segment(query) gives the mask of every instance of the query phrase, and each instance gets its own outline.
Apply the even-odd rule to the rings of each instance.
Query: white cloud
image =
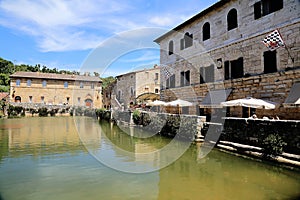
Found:
[[[29,35],[36,37],[37,45],[43,52],[54,51],[79,50],[91,49],[95,47],[103,41],[103,35],[101,35],[101,27],[108,27],[112,28],[113,23],[107,24],[105,20],[110,17],[107,16],[130,9],[129,6],[112,1],[80,1],[82,0],[66,1],[49,0],[41,1],[27,1],[23,0],[7,1],[0,1],[0,11],[2,11],[2,15],[0,15],[0,24],[11,28],[17,31],[20,31]],[[119,22],[115,19],[111,18],[107,21],[114,22],[112,21]],[[126,26],[131,25],[128,23],[122,23]]]
[[[70,1],[60,0],[37,0],[33,1],[21,0],[2,0],[0,3],[0,25],[8,27],[17,33],[24,33],[34,38],[40,51],[47,52],[59,52],[63,51],[92,49],[99,45],[104,39],[112,36],[113,34],[128,30],[144,27],[150,27],[157,26],[166,28],[170,28],[186,19],[187,14],[190,14],[191,9],[195,9],[194,6],[182,6],[186,2],[178,2],[171,5],[168,2],[154,1],[153,2],[136,0],[126,0],[122,1],[114,0],[74,0]]]
[[[174,22],[172,17],[168,16],[163,17],[157,16],[150,18],[150,20],[149,20],[152,24],[160,26],[169,26],[173,24]]]

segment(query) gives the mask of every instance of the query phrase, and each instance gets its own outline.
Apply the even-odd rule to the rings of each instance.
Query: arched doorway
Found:
[[[86,99],[85,102],[85,106],[91,108],[93,104],[93,103],[92,99]]]
[[[21,97],[20,96],[16,96],[15,99],[16,104],[17,103],[21,103]]]

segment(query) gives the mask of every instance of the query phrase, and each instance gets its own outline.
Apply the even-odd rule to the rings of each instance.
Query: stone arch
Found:
[[[16,103],[21,103],[21,97],[20,96],[16,96],[14,99]]]

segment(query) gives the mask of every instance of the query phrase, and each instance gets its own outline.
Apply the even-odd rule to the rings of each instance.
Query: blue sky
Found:
[[[101,73],[103,77],[125,73],[138,68],[159,64],[159,46],[153,42],[155,38],[174,27],[218,1],[216,0],[192,0],[184,1],[180,0],[164,1],[155,0],[151,1],[147,0],[84,0],[33,0],[29,1],[23,0],[0,0],[0,57],[11,61],[17,64],[28,64],[33,65],[38,64],[45,65],[50,68],[54,68],[81,71],[96,71]],[[111,55],[107,52],[113,52]]]

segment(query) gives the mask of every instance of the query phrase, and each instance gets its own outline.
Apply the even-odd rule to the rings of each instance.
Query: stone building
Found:
[[[34,72],[16,72],[10,76],[10,102],[13,102],[26,105],[34,104],[55,105],[81,106],[94,108],[98,108],[102,107],[101,86],[102,82],[99,77],[87,76],[76,75],[60,74],[46,73]]]
[[[162,82],[161,99],[168,101],[178,98],[184,99],[195,103],[196,107],[190,109],[190,114],[209,114],[214,108],[219,107],[221,101],[250,97],[268,100],[279,103],[275,110],[269,111],[260,109],[256,111],[260,115],[268,115],[277,114],[286,119],[295,118],[300,119],[299,106],[295,104],[300,97],[299,87],[300,75],[300,25],[300,1],[290,0],[221,0],[213,5],[154,40],[160,45],[160,52],[161,66],[166,66],[172,75]],[[261,41],[275,30],[278,30],[286,46],[270,51]],[[248,115],[246,108],[230,108],[230,116]]]
[[[160,67],[156,65],[153,68],[136,71],[124,74],[117,76],[117,80],[115,92],[116,92],[115,96],[119,103],[125,107],[123,108],[128,108],[132,105],[142,103],[146,103],[147,100],[152,100],[159,99],[160,89]]]
[[[111,83],[105,88],[103,88],[103,93],[102,98],[103,102],[102,105],[103,103],[103,108],[108,109],[110,109],[112,105],[112,96],[116,93],[115,91],[116,85],[116,81],[115,81]]]

